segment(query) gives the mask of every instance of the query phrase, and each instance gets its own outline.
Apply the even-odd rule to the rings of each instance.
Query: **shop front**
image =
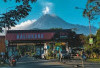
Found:
[[[57,53],[58,55],[59,51],[66,50],[69,46],[70,48],[69,41],[72,37],[73,38],[74,35],[72,35],[76,33],[74,32],[69,29],[64,29],[62,30],[11,30],[7,31],[6,40],[9,42],[8,47],[8,52],[11,52],[11,54],[17,50],[19,51],[17,52],[21,55],[25,55],[29,53],[30,51],[32,55],[31,56],[37,55],[43,57],[41,58],[45,58],[45,56],[50,56],[54,57],[55,55],[57,58]]]

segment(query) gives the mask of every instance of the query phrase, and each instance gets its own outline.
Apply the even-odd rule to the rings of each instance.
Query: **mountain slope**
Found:
[[[37,28],[41,29],[45,29],[58,28],[66,28],[67,23],[63,20],[56,16],[47,14],[45,15],[44,15],[37,20],[34,24],[30,26],[31,28],[32,29]],[[69,24],[67,24],[71,26],[70,27],[72,26]]]
[[[88,35],[89,33],[89,27],[88,26],[76,25],[68,23],[63,20],[57,16],[48,14],[46,14],[44,15],[37,20],[37,21],[32,24],[28,26],[28,29],[45,29],[58,28],[69,29],[76,28],[77,30],[75,31],[79,34],[83,34]],[[96,32],[97,28],[92,26],[92,28],[91,29],[93,34],[97,33]]]

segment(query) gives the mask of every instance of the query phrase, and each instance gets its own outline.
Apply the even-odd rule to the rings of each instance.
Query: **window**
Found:
[[[17,39],[21,38],[19,37],[21,36],[17,35]]]
[[[40,34],[38,34],[38,38],[40,38]]]
[[[41,34],[41,38],[43,38],[43,34]]]
[[[28,37],[29,40],[31,38],[29,34]]]
[[[34,35],[31,35],[32,40],[34,37]]]
[[[35,40],[37,38],[37,34],[35,34]]]
[[[20,36],[20,39],[22,39],[22,33]]]

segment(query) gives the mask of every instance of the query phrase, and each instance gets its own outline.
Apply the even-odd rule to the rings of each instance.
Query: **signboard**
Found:
[[[65,39],[68,38],[68,33],[62,32],[60,32],[60,37],[61,39]]]
[[[49,32],[47,33],[9,33],[6,35],[6,39],[9,40],[49,40],[53,38],[54,34],[55,33]]]
[[[89,44],[93,44],[93,38],[90,38],[89,40]]]

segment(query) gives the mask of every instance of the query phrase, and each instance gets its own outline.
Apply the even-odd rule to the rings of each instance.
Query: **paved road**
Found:
[[[64,66],[63,65],[58,63],[59,62],[51,62],[47,60],[36,59],[29,57],[24,57],[23,59],[18,62],[16,67],[27,68],[64,68]]]
[[[68,60],[66,61],[66,60],[64,60],[65,62],[62,63],[66,64],[66,67],[68,64],[71,68],[100,68],[100,63],[93,63],[93,62],[83,62],[83,65],[82,65],[82,60]],[[77,67],[77,65],[79,66]],[[84,66],[84,67],[83,67]]]
[[[0,68],[81,68],[83,67],[76,67],[77,64],[78,63],[74,61],[72,61],[71,60],[72,64],[67,64],[68,63],[64,64],[63,64],[59,62],[48,60],[35,59],[31,57],[24,57],[20,59],[17,63],[16,67],[0,67]],[[85,67],[84,68],[100,68],[100,64],[85,64]],[[72,62],[77,63],[75,64],[73,64],[74,63]],[[81,66],[81,62],[80,65]]]
[[[20,59],[19,60],[17,63],[16,67],[0,67],[3,68],[67,68],[65,67],[70,68],[70,66],[66,66],[63,64],[62,63],[49,60],[47,60],[35,59],[31,57],[24,57]]]

